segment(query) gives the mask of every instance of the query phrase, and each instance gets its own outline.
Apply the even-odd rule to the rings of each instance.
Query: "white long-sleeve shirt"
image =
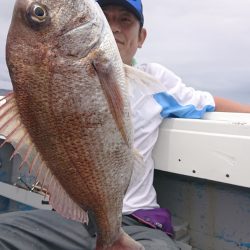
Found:
[[[154,83],[148,85],[138,84],[134,82],[129,83],[131,108],[132,108],[132,120],[134,128],[134,148],[142,155],[144,164],[142,172],[138,174],[137,179],[130,184],[125,195],[123,203],[123,213],[128,214],[139,209],[150,209],[159,207],[156,198],[156,193],[153,186],[154,168],[154,163],[152,157],[152,151],[157,139],[160,125],[164,118],[172,117],[189,118],[201,118],[205,112],[214,111],[215,105],[213,97],[210,93],[202,91],[198,91],[186,86],[179,77],[169,70],[159,64],[152,63],[148,64],[143,64],[135,67],[157,78],[159,82],[156,87]]]

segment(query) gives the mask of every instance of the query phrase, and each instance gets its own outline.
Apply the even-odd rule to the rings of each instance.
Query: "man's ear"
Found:
[[[147,32],[145,28],[141,28],[141,30],[139,34],[138,44],[138,48],[142,48],[142,46],[146,38],[147,34]]]

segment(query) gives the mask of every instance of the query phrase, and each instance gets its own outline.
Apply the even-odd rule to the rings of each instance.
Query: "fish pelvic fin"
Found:
[[[31,191],[36,191],[46,196],[49,195],[49,201],[53,208],[64,217],[82,222],[83,223],[88,223],[88,214],[77,204],[73,201],[50,170],[46,165],[46,163],[33,142],[27,130],[21,120],[18,110],[14,94],[13,92],[0,99],[0,134],[3,138],[3,141],[0,146],[0,150],[6,143],[10,143],[14,147],[14,151],[10,158],[12,159],[15,155],[20,155],[21,159],[22,159],[18,167],[20,171],[23,167],[27,167],[27,171],[23,172],[32,176],[30,186]]]
[[[148,89],[148,94],[152,94],[152,90],[155,94],[156,93],[164,91],[164,85],[156,78],[148,73],[134,67],[127,65],[124,64],[124,68],[127,84],[128,86],[133,85],[146,87],[145,90]]]
[[[140,182],[142,178],[145,174],[145,164],[143,158],[143,157],[137,149],[133,149],[133,160],[134,158],[133,164],[134,162],[131,176],[129,186],[133,186]]]
[[[99,63],[95,62],[92,63],[94,69],[96,72],[100,82],[102,88],[110,109],[110,111],[115,121],[124,141],[128,145],[130,144],[129,139],[126,128],[126,124],[124,120],[124,102],[121,90],[119,84],[115,78],[114,78],[112,73],[112,69],[107,68]]]

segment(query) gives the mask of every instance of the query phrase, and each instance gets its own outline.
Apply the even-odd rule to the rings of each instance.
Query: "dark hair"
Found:
[[[144,22],[143,10],[143,6],[141,0],[96,0],[99,4],[101,7],[101,8],[108,5],[118,5],[122,6],[126,8],[135,15],[138,20],[139,21],[141,26],[143,26]]]

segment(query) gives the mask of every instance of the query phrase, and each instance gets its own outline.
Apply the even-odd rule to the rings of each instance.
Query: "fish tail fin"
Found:
[[[108,247],[104,246],[100,243],[99,244],[98,240],[97,238],[97,243],[96,250],[145,250],[145,248],[138,242],[137,242],[133,239],[127,234],[122,230],[118,238],[112,245]]]

